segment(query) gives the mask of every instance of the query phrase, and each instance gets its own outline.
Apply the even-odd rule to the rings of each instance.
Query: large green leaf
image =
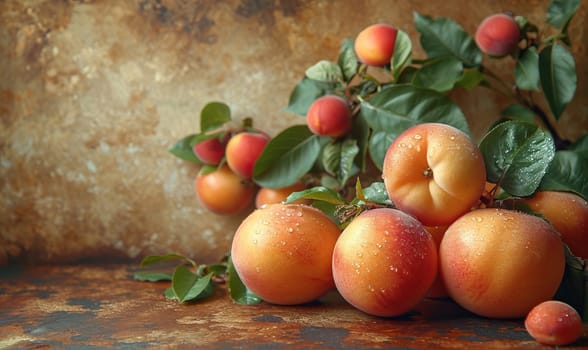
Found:
[[[200,118],[200,129],[202,133],[207,132],[215,129],[221,126],[225,123],[231,120],[231,112],[229,106],[224,103],[220,102],[211,102],[206,104],[201,111]]]
[[[304,175],[311,170],[319,155],[322,145],[328,138],[322,139],[310,131],[306,125],[295,125],[284,130],[269,141],[254,166],[253,181],[262,187],[279,188],[291,185],[297,181]]]
[[[540,79],[542,88],[551,110],[555,118],[558,120],[567,105],[573,98],[576,90],[577,77],[574,58],[567,48],[559,44],[555,43],[546,47],[540,52],[539,59]]]
[[[357,141],[357,145],[359,149],[358,157],[355,158],[357,164],[361,171],[365,170],[367,165],[366,158],[367,153],[369,148],[369,139],[370,131],[369,126],[366,121],[360,110],[360,112],[353,118],[351,134],[351,137]]]
[[[586,180],[588,175],[588,158],[582,151],[557,151],[553,160],[544,178],[540,185],[540,189],[545,190],[571,191],[577,193],[588,201],[588,181]]]
[[[359,152],[359,148],[355,139],[345,139],[343,140],[334,140],[326,145],[323,150],[321,156],[321,161],[325,170],[332,175],[336,176],[340,186],[343,186],[350,177],[354,175],[359,171],[358,167],[354,164],[354,160]]]
[[[383,162],[387,151],[389,147],[396,138],[401,132],[405,130],[405,126],[399,125],[396,131],[388,130],[385,131],[381,130],[373,132],[370,138],[369,147],[369,153],[371,158],[373,162],[380,171],[383,167]]]
[[[547,10],[547,21],[553,26],[557,28],[561,28],[566,26],[579,7],[581,0],[552,0]]]
[[[420,87],[427,88],[442,92],[451,90],[459,79],[462,77],[463,71],[463,63],[454,56],[440,56],[432,59],[428,60],[418,69],[413,77],[413,84]]]
[[[573,151],[587,158],[588,158],[588,133],[586,134],[585,134],[577,140],[571,145],[570,144],[569,150]]]
[[[397,81],[399,77],[401,72],[405,66],[411,63],[412,53],[412,43],[407,33],[398,29],[395,43],[394,52],[391,63],[393,74],[395,81]]]
[[[555,146],[550,134],[535,124],[517,121],[507,121],[498,125],[485,135],[480,144],[480,149],[484,157],[488,181],[499,184],[506,192],[516,196],[529,196],[537,189],[554,156]]]
[[[325,82],[311,79],[304,77],[296,86],[290,95],[288,105],[285,109],[285,111],[297,114],[303,116],[305,116],[310,106],[317,98],[327,94],[335,93],[337,89],[341,89],[341,85],[339,83],[329,82]]]
[[[305,73],[306,77],[313,80],[332,83],[343,81],[343,73],[340,67],[337,63],[326,60],[322,60],[307,69]]]
[[[452,55],[462,62],[466,68],[481,66],[482,58],[482,53],[471,37],[461,26],[451,19],[441,17],[436,19],[414,12],[415,27],[421,33],[420,40],[421,45],[427,54],[429,58]]]
[[[539,91],[539,56],[535,47],[530,47],[521,53],[521,55],[516,62],[515,71],[515,82],[518,87],[523,90],[530,90]]]
[[[185,265],[178,265],[174,271],[172,278],[172,290],[178,301],[183,302],[201,298],[207,296],[212,292],[210,286],[212,273],[200,278],[196,275]]]
[[[234,266],[230,257],[229,256],[227,269],[228,277],[228,287],[231,298],[234,302],[238,304],[249,305],[259,304],[262,300],[262,299],[249,290],[243,283],[238,274]]]
[[[393,205],[392,201],[390,200],[384,184],[383,182],[373,182],[367,187],[362,189],[364,200],[370,202],[389,206]]]
[[[357,72],[359,65],[358,59],[355,53],[354,46],[354,42],[350,39],[344,39],[341,45],[340,50],[337,62],[340,68],[343,75],[344,81],[347,83],[351,81]]]
[[[535,119],[535,114],[531,110],[524,106],[519,104],[511,104],[505,108],[501,111],[501,115],[507,119],[523,121],[533,123]]]
[[[475,68],[465,69],[460,79],[456,81],[455,85],[466,89],[470,91],[479,86],[485,82],[484,75],[480,70]]]

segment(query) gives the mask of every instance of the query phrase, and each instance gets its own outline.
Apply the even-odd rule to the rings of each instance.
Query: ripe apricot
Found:
[[[200,142],[193,146],[193,151],[196,157],[201,161],[206,164],[215,165],[219,164],[225,155],[225,148],[230,136],[226,133],[223,137],[219,138],[214,138],[210,139]]]
[[[582,321],[580,315],[573,307],[566,303],[554,300],[550,300],[541,303],[534,307],[528,314],[525,320],[525,327],[528,333],[538,342],[546,345],[561,346],[573,343],[581,337],[582,333]]]
[[[297,182],[292,185],[276,189],[271,188],[263,187],[258,191],[255,199],[255,204],[256,208],[260,208],[265,205],[272,204],[280,203],[286,200],[286,199],[291,193],[296,192],[303,191],[307,187],[301,182]]]
[[[198,198],[202,205],[212,212],[219,214],[233,214],[238,213],[251,206],[256,192],[256,187],[251,183],[246,182],[231,170],[226,164],[211,172],[207,173],[200,172],[197,177],[195,183],[195,187]]]
[[[565,266],[565,258],[563,244],[557,232],[544,220],[539,217],[515,211],[493,208],[473,210],[462,216],[449,226],[444,235],[439,250],[441,275],[450,296],[465,309],[482,316],[494,318],[522,318],[536,305],[553,297],[561,282]]]
[[[495,14],[485,18],[480,24],[475,34],[475,41],[481,50],[485,53],[492,56],[499,57],[509,54],[515,51],[521,36],[519,27],[513,17],[506,14]]]
[[[334,287],[331,265],[331,258],[335,243],[341,232],[338,226],[324,213],[313,207],[300,204],[271,204],[256,210],[247,217],[238,228],[233,239],[231,250],[231,257],[236,271],[247,288],[267,302],[286,305],[301,304],[315,300]]]
[[[581,197],[571,192],[547,191],[539,191],[533,196],[524,200],[532,209],[545,217],[561,235],[563,242],[567,244],[574,255],[588,259],[588,202]]]
[[[449,125],[437,123],[423,123],[412,127],[401,133],[388,148],[383,163],[383,179],[388,195],[397,208],[414,216],[426,226],[447,225],[469,210],[478,203],[486,182],[486,173],[484,160],[478,146],[463,132]]]
[[[396,209],[380,208],[366,211],[354,218],[344,230],[336,243],[333,255],[333,274],[337,290],[350,304],[368,314],[379,316],[398,316],[409,311],[421,301],[431,286],[437,273],[437,250],[432,237],[416,219]]]
[[[380,23],[371,25],[362,30],[356,37],[354,45],[355,52],[359,60],[367,65],[376,66],[384,66],[390,63],[393,56],[397,33],[397,29],[387,24]]]
[[[240,132],[231,137],[226,147],[226,161],[230,168],[237,174],[246,179],[250,179],[253,174],[253,170],[255,163],[263,151],[266,145],[269,141],[270,137],[264,133],[250,132]]]
[[[307,113],[307,124],[310,130],[314,133],[321,136],[339,137],[345,134],[350,130],[352,123],[352,115],[346,100],[336,95],[325,95],[315,100],[311,105]]]

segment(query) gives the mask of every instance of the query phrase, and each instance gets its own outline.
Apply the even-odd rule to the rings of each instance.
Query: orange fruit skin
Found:
[[[233,239],[231,250],[231,258],[235,268],[245,286],[254,293],[269,303],[285,305],[303,304],[317,299],[334,287],[331,265],[331,258],[335,243],[342,230],[324,213],[313,207],[300,204],[271,204],[252,212],[239,226]]]
[[[436,247],[432,237],[416,219],[396,209],[380,208],[366,211],[352,220],[342,233],[335,247],[333,255],[333,274],[337,290],[351,305],[368,314],[386,317],[399,316],[409,311],[421,301],[431,286],[436,276],[438,263]]]
[[[484,160],[478,147],[466,134],[454,127],[438,123],[424,123],[411,127],[399,135],[389,147],[384,158],[382,173],[385,187],[390,198],[397,208],[414,216],[426,226],[447,225],[468,211],[478,203],[486,182],[486,173]]]
[[[485,18],[480,24],[475,34],[475,42],[483,52],[491,56],[500,57],[507,55],[515,51],[521,36],[519,28],[513,17],[505,14],[495,14]]]
[[[247,183],[239,176],[232,171],[226,164],[212,172],[204,174],[200,173],[197,177],[195,183],[195,190],[198,198],[201,204],[210,211],[217,214],[226,215],[235,214],[243,211],[252,205],[256,191],[256,187],[251,183]]]
[[[426,296],[430,298],[445,298],[449,296],[443,280],[439,272],[436,278],[428,292]],[[431,235],[436,245],[436,247],[438,250],[445,232],[448,226],[428,226],[424,228],[431,234]]]
[[[303,191],[307,187],[301,182],[297,182],[292,185],[276,189],[269,188],[265,187],[260,188],[256,195],[255,204],[256,208],[260,208],[265,205],[272,204],[282,203],[291,193],[296,192]],[[304,201],[299,203],[305,203]]]
[[[346,101],[341,97],[334,95],[325,95],[315,100],[311,105],[307,113],[307,124],[310,130],[315,134],[322,136],[339,137],[344,135],[351,129],[352,123],[352,115]]]
[[[490,208],[476,210],[465,214],[448,227],[441,242],[439,250],[440,258],[440,271],[449,295],[461,306],[478,315],[493,318],[522,318],[536,305],[553,297],[561,282],[565,266],[565,258],[563,244],[557,232],[544,220],[538,217],[510,210]]]
[[[367,65],[376,66],[383,66],[390,64],[394,51],[397,34],[397,29],[387,24],[374,24],[363,29],[357,36],[354,43],[355,52],[359,60]]]
[[[580,338],[582,334],[582,320],[578,312],[568,304],[560,301],[550,300],[539,304],[530,311],[525,320],[525,327],[527,331],[534,339],[540,343],[554,346],[558,345],[561,346],[571,344]]]
[[[241,132],[231,137],[227,144],[225,152],[227,163],[233,172],[246,179],[252,178],[255,163],[260,156],[270,139],[269,136],[261,132]]]
[[[588,202],[581,197],[573,193],[568,192],[550,191],[539,191],[532,197],[524,200],[535,211],[544,216],[562,236],[562,240],[568,245],[573,254],[584,259],[588,259]]]

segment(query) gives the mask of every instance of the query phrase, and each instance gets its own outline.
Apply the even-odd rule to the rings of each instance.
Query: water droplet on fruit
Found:
[[[261,270],[262,269],[258,266],[255,267],[256,272],[258,272],[258,274]]]
[[[455,140],[455,136],[450,136],[450,140]]]
[[[423,137],[419,134],[415,134],[413,137],[415,138],[413,139],[419,140]]]
[[[394,272],[398,272],[398,268],[392,265],[390,265],[389,269]]]
[[[265,220],[263,220],[262,223],[264,225],[269,225],[269,221]]]
[[[280,241],[280,245],[285,246],[287,244],[286,241],[282,240]]]
[[[258,242],[258,240],[257,239],[253,239],[252,242],[255,246]]]
[[[302,217],[303,215],[302,211],[299,211],[295,214],[299,217]]]
[[[380,243],[376,243],[376,245],[378,248],[382,248],[382,244]]]
[[[291,233],[295,230],[291,227],[288,227],[287,230],[287,231]]]
[[[375,288],[371,285],[368,285],[368,288],[370,292],[375,292]]]
[[[356,256],[361,258],[362,256],[363,258],[363,253],[362,252],[358,252],[357,251]]]

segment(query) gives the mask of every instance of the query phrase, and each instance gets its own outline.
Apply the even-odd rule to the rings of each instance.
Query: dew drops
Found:
[[[356,256],[361,258],[362,256],[363,258],[363,253],[362,252],[358,252],[357,251]]]
[[[253,239],[252,242],[254,245],[257,245],[258,241],[257,239]]]
[[[375,292],[375,288],[370,284],[369,286],[368,284],[368,290],[371,292]]]
[[[453,140],[451,141],[455,140],[455,136],[450,136],[450,140]]]
[[[414,139],[419,140],[423,137],[419,134],[415,134],[413,137]]]
[[[287,244],[286,241],[282,240],[281,239],[280,244],[281,246],[285,246]]]
[[[261,272],[261,269],[258,265],[257,267],[256,265],[255,270],[257,273]]]
[[[290,234],[291,233],[295,231],[294,230],[292,227],[288,227],[287,230]]]
[[[398,272],[398,268],[396,266],[390,265],[389,267],[390,271],[397,272]]]
[[[298,217],[302,217],[303,215],[302,211],[297,211],[296,214]]]
[[[264,225],[269,225],[269,221],[265,220],[263,220],[262,223]]]

